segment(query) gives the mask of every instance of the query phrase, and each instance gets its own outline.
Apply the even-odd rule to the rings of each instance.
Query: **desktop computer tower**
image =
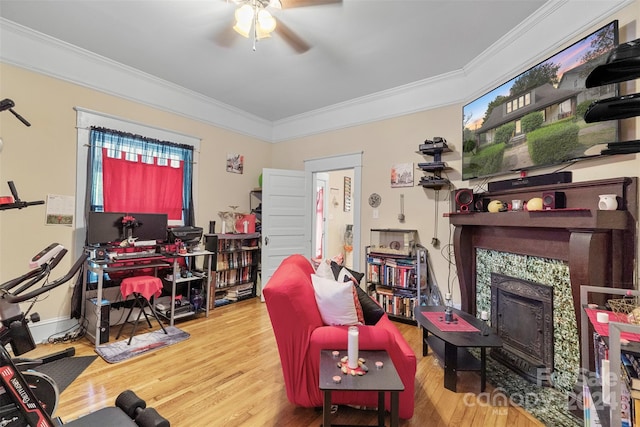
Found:
[[[110,312],[111,306],[109,300],[103,299],[99,309],[96,304],[97,298],[86,299],[85,315],[87,322],[87,336],[92,343],[96,344],[96,324],[97,316],[99,316],[100,327],[98,333],[98,344],[103,344],[109,342]]]

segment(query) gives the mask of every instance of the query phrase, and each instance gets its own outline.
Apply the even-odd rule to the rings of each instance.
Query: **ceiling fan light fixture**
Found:
[[[254,18],[254,9],[250,5],[246,4],[236,10],[235,13],[236,22],[233,29],[241,35],[247,38],[249,37]]]
[[[261,32],[269,34],[275,30],[276,26],[276,20],[266,9],[262,9],[258,11],[257,21],[258,23],[258,27]]]

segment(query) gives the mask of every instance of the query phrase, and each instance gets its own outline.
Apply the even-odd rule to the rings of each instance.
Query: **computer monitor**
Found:
[[[139,225],[132,230],[132,236],[138,240],[152,240],[163,242],[167,240],[167,235],[168,215],[156,213],[135,213],[113,212],[89,212],[87,220],[87,245],[95,246],[106,245],[112,243],[121,241],[123,237],[122,218],[125,216],[133,216],[138,221]]]

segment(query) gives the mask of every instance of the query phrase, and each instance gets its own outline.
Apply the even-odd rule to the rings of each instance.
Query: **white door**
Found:
[[[311,252],[310,228],[307,224],[308,212],[307,208],[310,195],[306,191],[304,171],[269,169],[263,169],[262,204],[262,240],[261,269],[262,289],[266,285],[276,269],[287,256],[294,254],[302,254],[309,257]]]

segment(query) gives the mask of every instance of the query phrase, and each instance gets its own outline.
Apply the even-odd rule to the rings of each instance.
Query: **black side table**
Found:
[[[484,322],[468,313],[453,308],[454,317],[462,319],[479,330],[474,332],[443,331],[422,314],[425,312],[442,312],[444,317],[444,306],[417,306],[414,310],[415,318],[423,331],[423,356],[427,355],[428,350],[427,345],[433,350],[440,360],[444,361],[444,387],[456,393],[457,371],[480,371],[481,379],[481,392],[484,392],[486,383],[486,348],[502,347],[502,339],[490,329]],[[468,352],[467,348],[480,348],[481,354],[480,362]]]
[[[367,351],[359,351],[359,357],[364,358],[369,371],[364,375],[360,375],[343,374],[338,365],[341,358],[347,354],[347,350],[341,350],[339,356],[334,357],[331,350],[321,350],[319,374],[319,387],[323,392],[324,396],[323,409],[323,427],[331,427],[331,391],[378,391],[378,427],[385,427],[384,392],[390,392],[390,427],[399,427],[399,392],[404,390],[404,386],[390,357],[385,350]],[[377,361],[383,362],[383,367],[378,369],[375,365]],[[341,380],[338,384],[334,381],[333,376],[339,376]]]

